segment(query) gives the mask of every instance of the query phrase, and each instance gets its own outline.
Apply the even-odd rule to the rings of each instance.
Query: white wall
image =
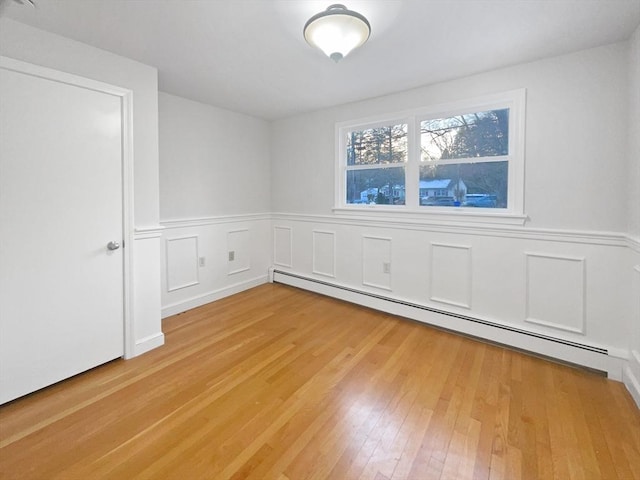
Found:
[[[132,250],[132,304],[135,336],[133,354],[141,353],[163,342],[160,318],[160,282],[156,259],[160,253],[158,224],[159,216],[158,187],[158,129],[157,100],[157,69],[108,52],[4,18],[0,18],[0,55],[93,79],[132,90],[133,94],[134,182],[133,188],[135,240]]]
[[[629,43],[623,42],[508,68],[273,122],[272,202],[274,213],[275,263],[277,269],[374,294],[405,301],[583,345],[607,349],[614,361],[584,360],[580,353],[564,355],[536,345],[535,340],[445,319],[441,325],[608,370],[613,378],[620,378],[627,354],[631,319],[627,232],[630,206],[628,196]],[[348,218],[332,213],[334,197],[335,123],[374,115],[465,99],[524,87],[527,91],[525,212],[529,218],[524,227],[457,227],[394,219],[382,221],[370,213]],[[391,273],[382,273],[382,262],[391,262]],[[415,314],[414,318],[437,323],[441,321]]]
[[[628,47],[625,42],[477,75],[439,84],[285,119],[274,123],[272,186],[273,210],[277,212],[328,214],[333,206],[334,180],[334,123],[395,111],[427,106],[525,87],[527,91],[525,209],[530,218],[528,226],[536,228],[555,228],[622,232],[627,228],[626,202],[621,202],[621,193],[625,188],[627,172],[623,168],[627,145],[627,75]],[[313,177],[314,182],[303,182],[299,179]],[[604,161],[613,168],[601,168]]]
[[[629,147],[628,180],[629,184],[628,193],[629,210],[628,229],[631,249],[630,254],[630,260],[627,269],[632,274],[631,314],[630,357],[628,367],[625,371],[624,381],[636,402],[640,407],[640,25],[630,39],[629,60],[630,69],[629,74]]]
[[[629,210],[628,221],[628,233],[640,243],[640,25],[629,40],[629,123],[628,127],[629,149],[629,160],[628,179],[629,183],[628,194],[628,206]]]
[[[161,263],[163,315],[173,314],[267,281],[267,273],[271,257],[270,213],[271,208],[270,151],[270,127],[266,121],[160,92],[159,97],[160,141],[160,207],[163,230]],[[234,260],[229,260],[229,251],[234,251]],[[199,264],[199,258],[204,258],[204,265]]]
[[[271,208],[271,182],[270,171],[269,126],[266,121],[160,92],[159,97],[160,159],[160,211],[162,220],[168,220],[269,212]]]

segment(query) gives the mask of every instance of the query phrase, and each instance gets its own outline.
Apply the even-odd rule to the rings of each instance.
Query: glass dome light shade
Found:
[[[328,7],[327,10],[311,17],[305,25],[303,32],[306,41],[311,45],[321,50],[336,62],[347,55],[354,49],[365,43],[369,37],[371,30],[370,25],[366,18],[359,13],[348,10],[344,5],[336,4]]]

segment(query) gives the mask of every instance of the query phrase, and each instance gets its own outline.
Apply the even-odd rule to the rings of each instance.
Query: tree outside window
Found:
[[[382,211],[389,210],[420,212],[454,211],[476,215],[486,211],[503,211],[507,215],[523,218],[524,160],[523,136],[524,132],[524,89],[467,101],[463,101],[430,109],[418,109],[367,122],[347,122],[337,126],[338,144],[338,166],[337,207],[362,208],[366,205]]]

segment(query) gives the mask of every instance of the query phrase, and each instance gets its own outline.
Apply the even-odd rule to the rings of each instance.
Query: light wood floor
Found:
[[[296,480],[309,478],[338,480],[359,479],[636,479],[640,478],[640,414],[623,385],[590,373],[549,362],[349,304],[280,285],[266,285],[165,320],[166,346],[129,361],[118,360],[0,408],[0,479],[261,479]]]

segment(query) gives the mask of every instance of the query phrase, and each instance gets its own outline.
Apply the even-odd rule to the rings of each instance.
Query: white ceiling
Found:
[[[160,90],[229,109],[269,119],[280,118],[302,112],[386,94],[505,66],[628,39],[640,22],[640,0],[343,0],[347,7],[365,15],[373,26],[369,42],[337,64],[306,44],[301,31],[307,19],[327,7],[332,0],[35,0],[37,7],[21,6],[11,0],[1,0],[1,15],[158,67]]]

